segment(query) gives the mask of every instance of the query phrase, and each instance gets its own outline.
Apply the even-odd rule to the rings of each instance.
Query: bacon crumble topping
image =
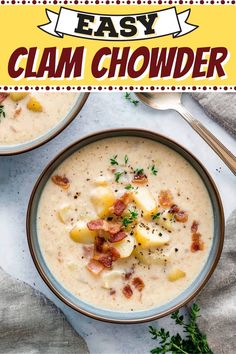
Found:
[[[70,185],[69,179],[65,176],[55,175],[51,177],[51,178],[53,182],[54,183],[64,189],[68,189]]]
[[[191,226],[191,232],[193,233],[197,233],[199,224],[196,220],[194,220]]]
[[[104,265],[100,262],[94,259],[90,259],[89,263],[87,265],[88,270],[94,274],[95,275],[96,275],[100,274],[103,269],[104,269]]]
[[[131,285],[125,285],[122,290],[122,292],[127,299],[131,298],[131,297],[133,294],[133,292],[130,286]]]
[[[9,94],[10,93],[6,93],[0,92],[0,103],[1,103],[6,99]]]
[[[193,233],[192,236],[192,238],[191,251],[194,252],[201,250],[205,249],[204,248],[204,243],[201,239],[201,234],[199,233]]]
[[[146,175],[142,173],[139,173],[135,174],[132,181],[133,183],[144,184],[148,182],[148,180],[147,175]]]
[[[161,190],[158,198],[159,202],[162,207],[167,208],[171,207],[173,204],[173,196],[171,192],[169,191],[171,190]]]
[[[132,283],[137,290],[141,292],[145,286],[144,282],[143,281],[140,277],[135,277],[132,282]]]
[[[121,229],[121,224],[118,222],[109,222],[105,220],[99,219],[95,220],[92,220],[86,224],[90,231],[97,231],[101,230],[107,232],[108,232],[113,235],[118,233]]]
[[[187,212],[183,211],[180,211],[174,214],[174,216],[176,221],[179,222],[184,223],[188,221],[188,216]]]

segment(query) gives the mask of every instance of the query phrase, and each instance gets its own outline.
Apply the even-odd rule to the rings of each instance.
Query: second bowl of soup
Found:
[[[43,92],[13,92],[9,94],[5,93],[0,93],[0,155],[12,155],[30,150],[48,141],[62,131],[77,115],[82,108],[88,96],[88,93],[81,94],[70,92],[61,93]]]

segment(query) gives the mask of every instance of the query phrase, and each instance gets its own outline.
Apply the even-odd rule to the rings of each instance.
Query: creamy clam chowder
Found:
[[[213,235],[213,216],[211,203],[206,189],[198,174],[187,161],[174,151],[163,145],[148,139],[133,137],[116,137],[98,141],[83,148],[66,159],[55,171],[42,192],[37,215],[37,226],[41,248],[47,264],[53,274],[62,285],[77,297],[97,307],[121,311],[135,311],[148,309],[172,300],[191,284],[203,267],[209,252]]]
[[[75,102],[77,95],[76,93],[62,93],[15,92],[8,94],[0,93],[0,145],[13,145],[31,141],[40,136],[56,125],[59,121],[63,119],[72,107]]]

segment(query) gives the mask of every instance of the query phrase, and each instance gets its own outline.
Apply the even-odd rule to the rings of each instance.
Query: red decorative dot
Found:
[[[122,92],[123,88],[122,85],[121,87],[120,85],[119,90],[121,90]]]
[[[205,85],[203,88],[204,92],[207,88]]]
[[[3,0],[1,2],[1,4],[5,4],[5,1]]]
[[[164,91],[165,89],[164,85],[163,87],[162,85],[161,90]]]
[[[195,91],[197,89],[196,86],[194,86],[191,88]]]
[[[151,86],[150,89],[151,90],[153,91],[155,88],[154,86]]]
[[[227,91],[228,89],[227,85],[226,87],[225,85],[224,90]]]
[[[214,85],[213,90],[217,90],[217,87],[215,86]]]
[[[141,85],[140,90],[143,91],[144,89],[143,85],[142,87]]]
[[[202,0],[200,2],[200,4],[204,4],[204,1]]]
[[[223,0],[221,0],[221,4],[225,4],[225,1]]]
[[[71,87],[69,86],[68,85],[66,89],[69,91],[71,90]]]
[[[95,3],[98,4],[99,4],[99,0],[96,0]]]
[[[28,91],[29,89],[29,87],[27,86],[25,86],[25,90]]]
[[[51,89],[49,88],[51,87],[47,86],[45,88],[47,91]]]
[[[79,87],[78,85],[77,90],[80,91],[81,89],[80,85]]]
[[[100,87],[99,85],[98,90],[101,91],[102,89],[101,85]]]
[[[175,86],[172,86],[171,89],[173,91],[175,91],[176,87],[175,89]]]
[[[88,90],[91,91],[92,89],[92,87],[90,86],[88,86]]]

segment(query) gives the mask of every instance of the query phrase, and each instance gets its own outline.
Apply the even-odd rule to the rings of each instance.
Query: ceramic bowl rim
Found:
[[[204,287],[212,275],[219,261],[223,247],[224,239],[225,225],[224,212],[222,203],[218,189],[214,181],[209,173],[202,163],[191,152],[176,141],[154,131],[138,128],[115,128],[113,129],[102,130],[82,137],[65,148],[54,157],[43,170],[36,182],[33,189],[29,200],[26,219],[27,240],[31,256],[38,272],[43,280],[52,292],[63,302],[74,310],[91,318],[105,322],[126,324],[139,323],[151,321],[164,317],[177,310],[192,300]],[[40,183],[46,173],[57,161],[60,157],[80,144],[86,142],[83,147],[100,140],[104,139],[104,134],[109,135],[108,138],[123,136],[136,136],[149,139],[151,139],[145,135],[154,136],[153,140],[157,142],[164,140],[171,145],[176,145],[178,149],[182,150],[201,167],[207,178],[214,193],[216,199],[220,217],[219,224],[219,228],[218,245],[215,257],[211,262],[208,272],[197,288],[186,298],[163,312],[149,316],[132,319],[116,319],[106,316],[98,315],[86,310],[82,309],[64,296],[54,286],[48,278],[37,257],[33,244],[31,230],[31,215],[33,202]],[[204,268],[203,268],[199,274],[201,274]],[[103,310],[97,306],[94,307]],[[93,141],[85,142],[92,139]],[[200,175],[201,180],[205,183]],[[182,156],[180,152],[176,151],[178,153]],[[158,309],[158,305],[154,308]],[[114,313],[115,311],[109,310]],[[125,312],[126,315],[129,312]],[[170,148],[168,144],[166,145]]]
[[[41,140],[37,142],[37,137],[31,141],[17,144],[12,150],[9,150],[9,147],[15,146],[13,145],[0,146],[0,147],[6,149],[2,151],[0,149],[0,156],[9,156],[21,154],[35,149],[45,144],[56,137],[58,135],[74,120],[83,107],[88,98],[88,97],[90,93],[86,92],[84,93],[80,93],[78,92],[79,97],[75,100],[75,102],[71,108],[71,110],[68,114],[68,118],[66,115],[61,121],[62,121],[62,125],[56,129],[55,130],[54,132],[50,133],[50,129],[44,133],[42,135],[42,140]],[[52,129],[57,126],[56,125],[51,128]],[[26,147],[21,147],[25,144],[28,144],[24,146]],[[48,136],[46,135],[49,134]]]

